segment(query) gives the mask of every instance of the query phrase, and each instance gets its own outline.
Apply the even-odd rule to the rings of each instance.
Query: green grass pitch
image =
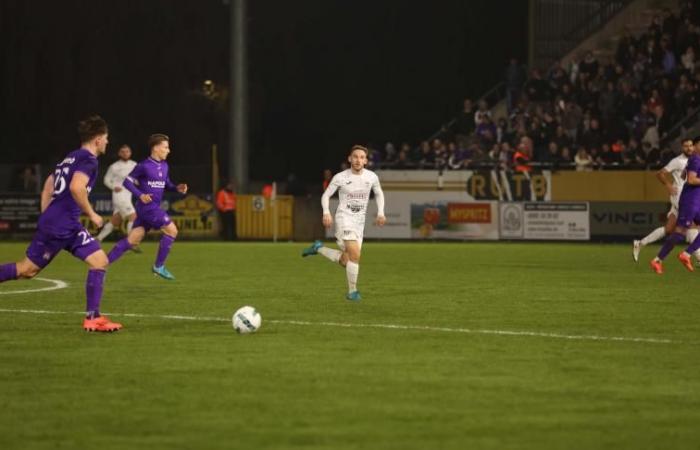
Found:
[[[686,272],[671,256],[663,276],[652,274],[646,263],[656,249],[645,249],[640,264],[631,262],[631,245],[476,243],[365,243],[359,283],[364,300],[356,304],[345,301],[345,272],[321,256],[300,258],[301,244],[238,243],[234,244],[176,242],[167,265],[178,279],[172,283],[149,274],[157,245],[148,242],[143,255],[129,254],[109,269],[102,308],[126,327],[118,334],[91,334],[81,331],[86,266],[64,253],[39,276],[68,282],[66,289],[16,294],[7,292],[48,287],[48,282],[35,280],[0,284],[0,449],[235,449],[687,449],[700,446],[700,274]],[[256,306],[264,318],[259,333],[237,336],[228,319],[242,305]],[[0,262],[21,258],[26,244],[1,243]],[[164,315],[190,316],[199,320],[184,320]]]

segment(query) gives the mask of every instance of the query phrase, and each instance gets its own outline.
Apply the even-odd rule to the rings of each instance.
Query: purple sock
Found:
[[[686,249],[685,251],[691,255],[700,248],[700,233]]]
[[[15,280],[18,278],[17,273],[16,263],[10,263],[6,264],[0,265],[0,282],[11,280]]]
[[[86,308],[86,316],[91,319],[100,316],[99,310],[102,296],[104,280],[106,273],[104,270],[94,270],[90,269],[88,273],[86,281],[86,295],[87,299]]]
[[[121,257],[123,254],[131,248],[131,246],[126,238],[124,238],[117,242],[117,243],[108,254],[108,259],[110,264],[111,264]]]
[[[676,232],[675,232],[667,237],[662,247],[657,256],[661,260],[665,259],[667,256],[675,246],[680,243],[685,239],[684,235]]]
[[[157,257],[155,263],[155,267],[159,267],[163,266],[173,244],[176,239],[168,235],[164,234],[161,239],[160,242]]]

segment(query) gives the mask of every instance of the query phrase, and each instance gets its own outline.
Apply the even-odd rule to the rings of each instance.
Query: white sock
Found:
[[[359,264],[355,263],[349,260],[346,265],[346,274],[348,282],[348,291],[349,293],[357,290],[357,280],[359,272]]]
[[[698,235],[699,231],[698,229],[694,228],[689,228],[686,232],[686,239],[687,243],[692,243]]]
[[[321,247],[318,249],[318,253],[324,256],[336,264],[342,256],[342,252],[338,250],[333,249],[326,247]]]
[[[649,244],[657,241],[663,238],[666,234],[664,227],[660,227],[654,230],[641,240],[641,245],[645,246]]]
[[[134,221],[129,221],[127,224],[127,234],[130,234],[131,230],[132,230]]]
[[[112,223],[111,222],[107,222],[107,223],[102,229],[98,235],[97,238],[99,241],[103,241],[104,237],[105,238],[113,231],[114,227]]]

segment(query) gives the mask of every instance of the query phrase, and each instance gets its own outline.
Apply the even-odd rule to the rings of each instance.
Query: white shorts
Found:
[[[131,201],[127,200],[117,199],[113,199],[113,215],[120,215],[125,220],[129,215],[136,213]]]
[[[667,217],[669,217],[672,215],[674,215],[677,219],[678,215],[678,205],[674,203],[671,203],[671,207],[667,214]]]
[[[345,251],[345,241],[356,241],[361,249],[362,244],[363,240],[363,235],[362,231],[355,228],[346,227],[342,228],[337,228],[335,236],[338,247],[343,251]]]

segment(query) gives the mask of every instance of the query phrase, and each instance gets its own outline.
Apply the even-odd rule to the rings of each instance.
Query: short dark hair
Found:
[[[91,115],[79,122],[77,130],[82,143],[88,142],[98,136],[108,133],[108,127],[106,121],[98,115]]]
[[[367,156],[369,156],[369,153],[367,148],[361,145],[353,145],[350,150],[349,154],[352,154],[355,150],[359,150],[363,151],[366,155]]]
[[[695,142],[693,138],[689,137],[684,137],[680,142],[682,144],[689,141],[690,142],[694,144]],[[700,137],[696,138],[694,139],[700,139]]]
[[[698,144],[696,143],[700,142],[700,136],[697,136],[692,139],[693,143],[694,144]]]
[[[148,148],[151,149],[155,146],[165,141],[169,141],[170,140],[168,136],[164,134],[157,133],[150,136],[149,135],[148,144]]]

